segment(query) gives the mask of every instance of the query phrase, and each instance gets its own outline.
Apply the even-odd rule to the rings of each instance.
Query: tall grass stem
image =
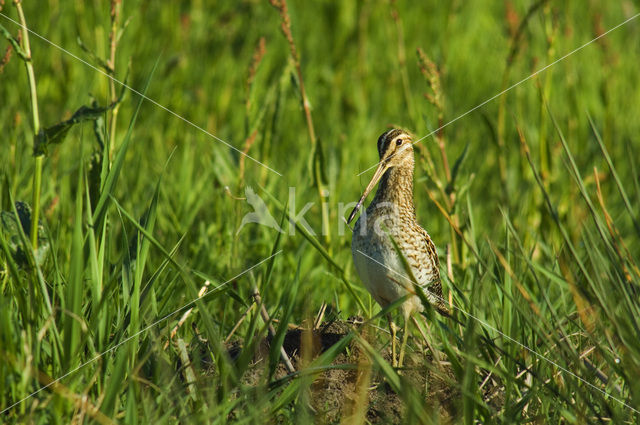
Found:
[[[36,82],[29,39],[29,33],[25,17],[20,0],[14,2],[16,8],[21,26],[22,36],[21,40],[22,48],[25,53],[24,63],[26,68],[30,92],[32,120],[34,135],[34,142],[40,131],[40,123],[37,93]],[[34,251],[38,248],[38,226],[40,211],[40,199],[42,175],[44,156],[40,154],[35,156],[35,168],[33,176],[33,181],[32,192],[33,196],[32,201],[31,234],[31,241]]]

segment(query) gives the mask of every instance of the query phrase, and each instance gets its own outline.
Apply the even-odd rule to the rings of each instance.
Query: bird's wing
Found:
[[[428,234],[424,229],[420,228],[420,232],[423,238],[416,238],[417,247],[417,251],[422,252],[431,261],[418,261],[415,268],[420,276],[418,279],[421,285],[428,293],[427,295],[434,306],[441,314],[448,316],[450,313],[443,298],[439,267],[439,260],[435,245]],[[432,293],[432,297],[428,296]]]

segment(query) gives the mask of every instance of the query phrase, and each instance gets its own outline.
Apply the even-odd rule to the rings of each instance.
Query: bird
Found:
[[[377,145],[379,163],[371,179],[346,222],[351,222],[373,188],[379,183],[374,199],[355,223],[352,238],[352,255],[356,270],[366,288],[383,309],[401,298],[407,296],[401,307],[404,323],[404,330],[399,356],[396,361],[396,336],[398,328],[387,314],[392,337],[392,366],[402,368],[408,329],[408,322],[416,312],[424,312],[424,307],[416,293],[415,284],[420,286],[429,302],[439,313],[448,316],[449,312],[442,296],[438,257],[434,243],[427,232],[417,222],[413,197],[414,153],[411,134],[401,129],[392,129],[385,132],[378,138]]]

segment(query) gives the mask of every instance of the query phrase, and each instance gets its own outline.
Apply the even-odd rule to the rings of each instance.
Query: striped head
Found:
[[[411,166],[413,166],[413,145],[411,135],[405,131],[400,129],[393,129],[385,132],[378,138],[377,146],[380,162],[379,167],[383,166],[384,170],[405,163],[409,161]]]
[[[351,222],[367,196],[386,172],[390,169],[396,167],[410,167],[413,171],[414,161],[413,144],[410,134],[401,129],[392,129],[382,134],[378,139],[377,145],[380,161],[373,176],[349,217],[347,223]]]

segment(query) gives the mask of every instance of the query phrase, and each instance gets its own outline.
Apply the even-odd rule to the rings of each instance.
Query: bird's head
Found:
[[[397,166],[409,163],[413,166],[413,145],[411,135],[405,131],[400,129],[392,129],[382,134],[378,139],[377,145],[380,162],[374,176],[377,175],[377,171],[382,168],[382,175],[388,169]]]
[[[346,223],[350,223],[368,195],[388,169],[400,166],[409,166],[413,168],[414,162],[413,145],[411,135],[405,131],[400,129],[392,129],[382,134],[378,139],[377,145],[380,161],[372,177],[365,190],[348,219]]]

